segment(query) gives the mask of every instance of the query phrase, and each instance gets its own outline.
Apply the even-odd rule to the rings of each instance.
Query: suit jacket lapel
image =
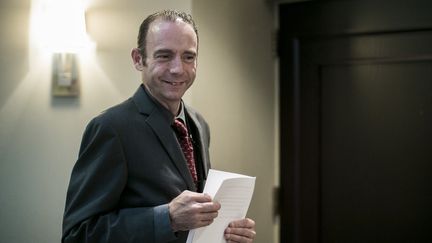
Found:
[[[195,191],[196,187],[190,174],[185,157],[184,156],[173,129],[171,129],[171,125],[174,118],[172,114],[158,103],[154,101],[143,87],[141,87],[135,94],[133,98],[138,108],[139,112],[148,115],[146,122],[153,130],[156,135],[169,156],[188,186],[188,189]]]
[[[186,182],[190,190],[196,190],[192,177],[187,166],[187,163],[180,146],[175,135],[174,131],[171,129],[166,129],[172,125],[166,121],[162,122],[162,118],[160,115],[160,113],[155,111],[148,117],[146,121],[152,128],[172,160],[179,171],[183,178]]]

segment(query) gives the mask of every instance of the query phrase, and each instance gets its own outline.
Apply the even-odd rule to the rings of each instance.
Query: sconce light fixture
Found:
[[[79,96],[80,92],[80,83],[77,62],[76,53],[61,52],[59,53],[53,53],[52,66],[52,88],[51,86],[52,95],[56,97],[75,97]]]
[[[40,44],[44,50],[48,51],[52,56],[52,96],[67,96],[71,97],[78,96],[80,92],[78,60],[77,56],[81,51],[92,48],[94,44],[87,35],[85,19],[85,5],[84,0],[39,0],[40,14],[38,34]]]

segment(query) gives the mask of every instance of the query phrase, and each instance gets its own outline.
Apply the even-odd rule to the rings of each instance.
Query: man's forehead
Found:
[[[161,17],[159,17],[152,22],[149,27],[149,32],[153,31],[154,32],[159,32],[166,28],[171,28],[169,27],[177,26],[183,28],[189,28],[194,32],[195,36],[196,34],[192,25],[188,23],[183,21],[181,18],[177,18],[174,20],[165,19]]]
[[[147,41],[146,45],[149,46],[149,45],[154,47],[166,44],[175,44],[179,46],[188,46],[188,48],[197,48],[197,37],[193,27],[189,24],[179,19],[175,21],[160,19],[156,19],[151,25],[147,34]]]

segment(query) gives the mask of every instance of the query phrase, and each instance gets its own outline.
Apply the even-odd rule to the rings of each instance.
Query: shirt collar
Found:
[[[185,108],[184,105],[183,101],[181,101],[180,106],[180,110],[179,114],[174,118],[177,119],[181,119],[184,124],[186,124]]]

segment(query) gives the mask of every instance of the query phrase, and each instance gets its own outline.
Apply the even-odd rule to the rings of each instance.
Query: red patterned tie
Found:
[[[188,167],[191,174],[194,182],[196,186],[198,180],[197,178],[197,174],[195,164],[195,160],[194,155],[193,146],[186,127],[179,119],[175,119],[173,126],[175,129],[177,133],[179,142],[183,151],[185,157],[187,161]]]

